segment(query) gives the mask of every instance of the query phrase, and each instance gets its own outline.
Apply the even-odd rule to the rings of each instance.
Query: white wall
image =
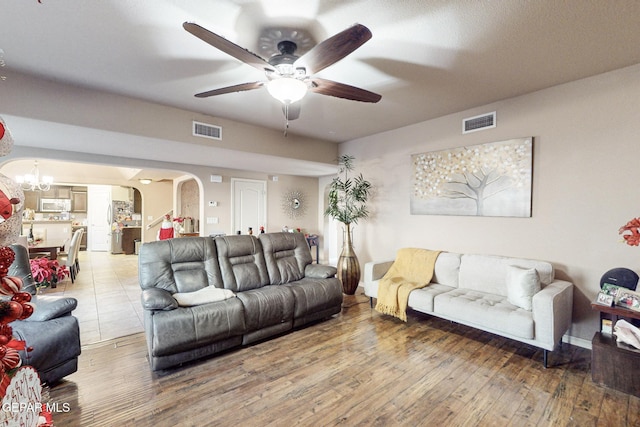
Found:
[[[72,86],[30,76],[17,74],[12,76],[10,84],[0,85],[0,113],[13,135],[16,145],[39,147],[107,155],[123,155],[142,159],[171,161],[189,164],[212,165],[242,169],[247,165],[263,166],[254,161],[273,161],[273,157],[298,160],[298,164],[310,171],[321,163],[335,163],[337,147],[333,142],[299,136],[291,131],[286,138],[282,132],[180,109],[152,103],[129,97]],[[223,139],[219,141],[195,137],[190,133],[193,120],[221,126],[223,130]]]
[[[413,246],[458,252],[495,254],[548,260],[556,266],[557,276],[571,280],[575,284],[573,322],[569,335],[589,342],[598,328],[598,314],[589,307],[598,292],[601,275],[613,267],[626,267],[640,272],[640,248],[624,245],[617,230],[631,218],[640,216],[640,169],[639,165],[640,121],[640,65],[631,67],[384,133],[342,144],[339,152],[355,155],[357,169],[377,187],[371,204],[372,218],[357,229],[356,250],[362,264],[370,260],[393,258],[396,250],[402,247]],[[533,213],[531,218],[506,218],[410,215],[409,208],[411,154],[528,136],[534,136]],[[497,110],[497,128],[461,135],[461,119]]]
[[[318,177],[333,172],[338,149],[335,143],[291,134],[285,138],[281,132],[179,109],[151,103],[128,97],[84,89],[16,73],[10,85],[0,85],[0,115],[5,118],[15,140],[14,152],[0,160],[0,172],[4,163],[20,158],[44,158],[136,168],[164,169],[183,172],[194,177],[202,185],[201,192],[205,204],[200,212],[202,234],[207,235],[213,232],[231,233],[231,178],[267,180],[267,231],[277,231],[284,225],[303,228],[311,233],[320,233],[321,221],[318,217]],[[160,216],[175,207],[175,201],[165,194],[164,186],[157,183],[147,186],[134,184],[143,194],[143,218]],[[281,207],[283,194],[292,189],[304,191],[309,204],[306,216],[295,221],[289,218]],[[224,140],[216,141],[193,137],[190,132],[192,120],[222,125]],[[223,183],[210,183],[210,175],[223,175]],[[206,224],[206,217],[218,218],[219,224]],[[157,231],[145,231],[144,240],[150,240]],[[207,201],[219,201],[218,207],[209,207]],[[132,182],[125,181],[112,184],[135,186]],[[279,176],[278,181],[269,180],[275,173]],[[51,108],[62,104],[65,108]]]

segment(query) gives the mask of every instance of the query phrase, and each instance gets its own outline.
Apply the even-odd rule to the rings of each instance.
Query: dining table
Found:
[[[57,260],[58,252],[64,250],[65,241],[61,240],[45,240],[43,241],[34,242],[28,244],[28,249],[30,256],[43,253],[48,253],[48,258],[52,260]]]

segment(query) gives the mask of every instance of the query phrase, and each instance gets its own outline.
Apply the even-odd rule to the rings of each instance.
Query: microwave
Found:
[[[44,198],[40,200],[40,212],[69,212],[71,209],[71,199],[44,199]]]

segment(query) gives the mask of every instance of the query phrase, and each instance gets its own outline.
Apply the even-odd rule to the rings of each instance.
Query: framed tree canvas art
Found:
[[[531,217],[531,193],[533,137],[527,137],[477,145],[411,155],[412,167],[412,190],[410,200],[410,214],[492,216]]]

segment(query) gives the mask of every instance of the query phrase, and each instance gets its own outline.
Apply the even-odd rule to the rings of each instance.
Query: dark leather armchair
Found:
[[[70,314],[77,305],[77,299],[68,297],[45,296],[35,295],[36,287],[31,273],[28,250],[23,246],[15,244],[10,246],[16,255],[15,259],[8,272],[9,276],[20,277],[23,281],[23,291],[33,294],[31,302],[35,305],[34,313],[27,319],[14,321],[10,325],[13,329],[13,333],[16,339],[25,340],[27,347],[33,348],[31,352],[20,351],[22,363],[33,366],[38,372],[43,383],[54,384],[65,376],[77,371],[77,360],[81,352],[78,320]]]

